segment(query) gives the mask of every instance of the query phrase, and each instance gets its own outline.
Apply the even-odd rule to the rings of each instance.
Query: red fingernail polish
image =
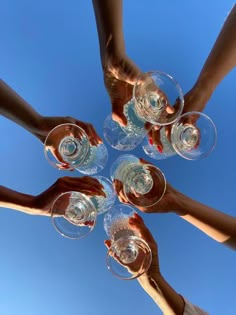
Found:
[[[159,145],[157,145],[157,149],[159,152],[160,153],[164,152],[163,151],[162,147]]]
[[[150,145],[153,145],[153,142],[152,138],[149,138],[149,141]]]

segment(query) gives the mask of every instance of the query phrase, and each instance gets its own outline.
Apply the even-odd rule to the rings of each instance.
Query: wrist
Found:
[[[126,59],[126,55],[125,48],[119,47],[120,48],[116,48],[116,44],[115,46],[113,42],[108,48],[107,46],[105,50],[104,48],[104,51],[101,56],[102,62],[102,66],[104,71],[110,68],[115,67],[121,62],[119,61]]]
[[[31,133],[35,136],[41,140],[42,140],[42,138],[46,137],[47,133],[46,131],[45,133],[45,125],[46,125],[45,121],[45,117],[39,114],[38,114],[32,122]]]
[[[175,189],[174,193],[172,205],[173,212],[177,215],[179,216],[183,216],[187,214],[186,207],[186,199],[189,198],[180,192],[176,190]]]
[[[204,78],[204,75],[203,77],[198,79],[194,85],[193,89],[193,103],[198,103],[199,107],[199,111],[203,111],[210,98],[214,91],[216,87],[212,81],[207,78]]]

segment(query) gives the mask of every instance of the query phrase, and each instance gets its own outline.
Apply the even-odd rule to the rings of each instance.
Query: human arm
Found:
[[[216,40],[193,87],[185,96],[185,101],[184,112],[195,111],[202,111],[205,107],[212,94],[218,85],[223,79],[236,65],[236,6],[235,3],[226,19]]]
[[[224,244],[236,250],[236,218],[219,211],[206,205],[194,200],[187,196],[176,190],[168,184],[165,195],[159,203],[151,207],[147,208],[138,208],[144,212],[155,213],[168,212],[172,212],[176,214],[186,221],[190,223],[203,232],[216,241]]]
[[[94,195],[100,195],[104,196],[103,187],[98,181],[97,179],[86,176],[82,177],[70,177],[66,176],[60,178],[52,185],[47,189],[38,195],[34,196],[15,191],[6,187],[0,186],[0,207],[12,209],[27,213],[33,215],[42,215],[49,216],[51,213],[51,207],[56,198],[63,193],[73,191],[77,191],[85,194],[89,196]]]
[[[194,200],[187,196],[179,192],[176,192],[176,196],[175,211],[180,214],[181,218],[190,223],[209,236],[218,242],[222,243],[236,250],[236,218],[219,211],[206,205]]]
[[[137,79],[140,75],[140,71],[131,59],[126,55],[125,42],[123,33],[122,12],[122,0],[113,1],[107,0],[93,0],[93,4],[96,21],[99,40],[101,62],[104,74],[104,82],[112,104],[112,116],[114,120],[123,125],[127,124],[127,120],[123,113],[123,107],[132,97],[133,86]]]
[[[84,129],[89,138],[92,144],[96,144],[102,142],[101,138],[97,134],[94,128],[91,124],[80,121],[72,117],[56,117],[44,116],[40,114],[32,108],[32,106],[19,95],[8,85],[4,81],[0,79],[0,114],[18,124],[38,138],[39,140],[43,142],[50,131],[55,127],[61,124],[68,123],[76,124],[77,125]]]
[[[129,220],[129,224],[131,228],[135,230],[140,236],[143,239],[148,243],[152,252],[152,262],[147,272],[137,278],[138,281],[141,286],[146,292],[154,301],[159,307],[162,310],[163,314],[174,315],[182,315],[184,310],[184,301],[182,297],[171,286],[165,279],[162,274],[160,269],[157,245],[152,235],[148,229],[145,225],[142,219],[138,214],[134,214]]]
[[[173,315],[208,315],[204,311],[188,302],[179,294],[175,290],[166,280],[161,272],[159,262],[158,250],[157,245],[151,233],[145,225],[142,219],[138,214],[134,214],[134,216],[129,219],[129,223],[130,227],[137,231],[143,239],[147,242],[151,249],[152,253],[152,262],[150,268],[142,275],[137,279],[141,286],[160,308],[164,314]]]
[[[233,217],[192,199],[175,189],[167,181],[165,193],[160,201],[152,206],[148,207],[136,207],[141,211],[147,213],[173,213],[179,216],[186,221],[190,223],[213,239],[230,247],[236,250],[236,217]],[[124,203],[129,203],[123,189],[123,184],[119,181],[115,181],[114,186],[120,201]],[[139,160],[143,163],[151,164],[143,159]]]
[[[203,111],[206,105],[210,99],[214,91],[218,85],[224,78],[236,65],[236,5],[234,5],[226,19],[216,40],[204,64],[196,81],[193,86],[184,96],[184,104],[183,113],[194,111]],[[150,144],[155,144],[159,153],[162,153],[163,147],[160,137],[160,131],[154,128],[151,129],[149,133]],[[168,140],[171,142],[170,136],[171,126],[165,127]]]
[[[140,276],[137,279],[139,283],[143,289],[153,300],[158,306],[162,310],[163,314],[174,315],[206,315],[206,313],[194,306],[190,303],[185,301],[182,296],[178,294],[174,288],[168,283],[161,272],[159,262],[158,250],[157,245],[152,235],[148,229],[145,225],[141,217],[135,212],[129,220],[129,225],[131,229],[135,231],[135,234],[141,237],[145,241],[146,241],[150,248],[152,253],[152,261],[149,269]],[[135,266],[135,261],[134,263],[124,266],[129,269],[129,272],[132,272],[132,268],[136,269]],[[108,240],[104,242],[108,249],[111,245],[111,242]]]

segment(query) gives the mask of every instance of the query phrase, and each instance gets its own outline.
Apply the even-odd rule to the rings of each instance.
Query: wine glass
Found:
[[[127,205],[118,204],[107,212],[104,217],[104,228],[111,241],[111,246],[108,251],[106,261],[108,269],[117,277],[124,280],[130,280],[138,277],[149,269],[152,259],[152,253],[148,244],[141,237],[136,230],[131,229],[129,225],[129,219],[135,212],[133,208]]]
[[[134,86],[132,99],[125,105],[123,110],[128,122],[126,126],[122,126],[113,120],[111,114],[105,119],[103,132],[106,140],[113,148],[123,151],[129,151],[135,149],[142,141],[152,126],[151,124],[162,126],[172,124],[182,112],[184,101],[183,93],[179,85],[174,78],[163,72],[156,71],[152,72],[147,72],[139,78]]]
[[[54,202],[51,209],[51,214],[52,222],[56,230],[62,235],[68,238],[73,239],[79,239],[85,236],[92,231],[96,223],[97,216],[109,210],[113,205],[116,199],[116,195],[112,184],[110,180],[105,177],[101,176],[94,176],[103,186],[103,190],[106,196],[88,196],[82,193],[73,191],[62,193]]]
[[[213,150],[216,144],[217,137],[217,133],[216,128],[213,122],[206,114],[199,112],[189,112],[180,116],[172,126],[171,128],[170,139],[168,139],[166,135],[165,128],[161,128],[160,133],[160,141],[162,142],[163,148],[161,153],[157,150],[156,145],[150,144],[146,137],[142,146],[145,153],[149,156],[153,158],[158,160],[167,158],[177,154],[186,159],[191,160],[198,160],[203,158],[209,155]]]
[[[118,181],[123,185],[123,190],[126,197],[132,205],[139,206],[148,207],[153,205],[159,202],[162,198],[165,192],[166,188],[166,180],[164,175],[159,168],[151,164],[144,163],[140,161],[140,159],[133,155],[124,154],[117,158],[111,167],[110,171],[110,175],[113,182]]]
[[[59,125],[50,131],[46,138],[44,145],[44,150],[46,158],[51,165],[59,169],[73,170],[76,169],[81,173],[89,175],[97,174],[99,172],[104,168],[107,162],[108,156],[107,149],[104,144],[92,145],[89,140],[87,135],[83,129],[75,124],[70,124],[68,123]]]

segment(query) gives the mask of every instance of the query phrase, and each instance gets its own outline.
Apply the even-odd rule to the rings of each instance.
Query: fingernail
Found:
[[[153,141],[152,138],[149,138],[149,144],[152,145],[153,145]]]
[[[159,145],[157,145],[157,149],[159,152],[160,153],[164,152],[163,151],[162,147]]]

